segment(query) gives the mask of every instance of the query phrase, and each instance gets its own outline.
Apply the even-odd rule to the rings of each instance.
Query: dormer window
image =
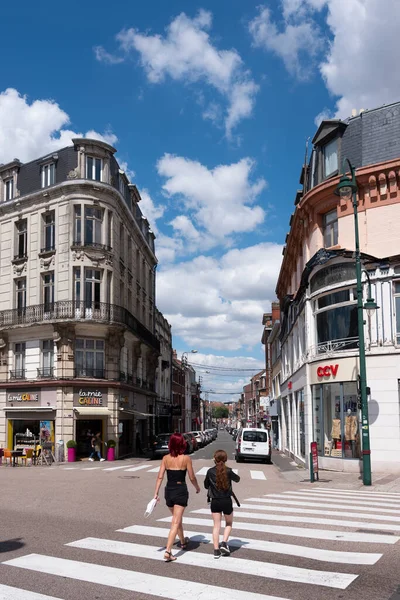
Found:
[[[51,186],[55,184],[55,163],[52,163],[44,165],[41,168],[41,187],[43,188]]]
[[[14,195],[14,180],[13,178],[9,178],[4,181],[4,200],[7,201],[13,199]]]
[[[102,159],[90,156],[86,156],[86,178],[97,181],[102,181],[102,171],[103,167],[102,163]]]
[[[323,147],[324,163],[324,177],[326,178],[337,173],[338,171],[338,139],[336,138],[327,144]]]

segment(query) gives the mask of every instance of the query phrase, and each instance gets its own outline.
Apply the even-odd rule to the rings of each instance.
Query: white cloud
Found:
[[[288,72],[302,80],[308,79],[312,72],[312,64],[321,48],[321,39],[318,26],[310,17],[309,12],[312,8],[303,0],[283,0],[282,7],[284,20],[281,32],[277,25],[272,19],[270,9],[263,6],[259,7],[259,13],[249,24],[249,30],[252,36],[254,45],[273,52],[282,59]]]
[[[85,135],[64,128],[71,122],[68,115],[54,100],[35,100],[29,103],[28,99],[13,88],[8,88],[0,94],[0,162],[6,163],[18,157],[23,163],[71,144],[71,139],[75,137],[87,137],[99,139],[111,144],[116,144],[117,138],[112,132],[99,133],[90,129]]]
[[[166,178],[163,189],[167,196],[178,201],[181,212],[173,221],[173,225],[190,244],[190,250],[210,248],[219,243],[229,243],[230,235],[252,231],[264,222],[265,211],[259,206],[254,204],[266,185],[265,180],[261,178],[252,183],[251,176],[254,164],[251,159],[245,158],[236,163],[218,166],[211,170],[198,162],[182,157],[165,154],[157,163],[158,174]]]
[[[134,28],[121,31],[117,36],[120,49],[126,55],[133,51],[138,52],[149,82],[156,84],[163,82],[168,75],[174,80],[186,83],[205,82],[225,98],[228,104],[225,119],[225,127],[228,137],[240,120],[251,115],[254,105],[258,87],[244,68],[242,59],[236,50],[219,50],[212,42],[208,32],[212,23],[212,14],[201,9],[195,18],[190,18],[184,13],[179,14],[167,27],[165,35],[142,33]],[[121,61],[118,57],[114,57],[100,47],[95,47],[96,59],[109,63]],[[211,112],[205,111],[204,117],[210,118]]]
[[[400,3],[396,0],[346,0],[345,11],[341,0],[327,0],[328,11],[327,24],[333,37],[327,58],[321,63],[321,72],[329,91],[335,96],[339,97],[336,108],[336,116],[343,118],[350,116],[352,108],[372,108],[400,100],[400,72],[398,68],[398,62],[400,15]]]
[[[113,55],[107,52],[103,47],[99,46],[95,46],[94,49],[95,54],[96,58],[98,61],[106,63],[112,65],[118,64],[124,62],[124,58]]]
[[[135,179],[136,175],[136,173],[132,170],[130,169],[128,164],[127,161],[119,161],[119,165],[121,170],[123,170],[130,181],[131,182]]]
[[[253,347],[261,339],[262,329],[261,322],[263,313],[269,309],[270,304],[275,298],[275,287],[281,263],[282,246],[274,243],[262,243],[248,248],[231,250],[219,259],[203,256],[199,256],[190,261],[161,268],[157,275],[157,305],[173,327],[174,335],[183,338],[189,347],[200,349],[210,347],[220,350],[236,350],[246,347]]]
[[[165,205],[155,205],[147,189],[141,189],[140,192],[141,200],[140,204],[140,208],[143,214],[149,222],[154,233],[158,234],[157,220],[164,216],[165,209]]]

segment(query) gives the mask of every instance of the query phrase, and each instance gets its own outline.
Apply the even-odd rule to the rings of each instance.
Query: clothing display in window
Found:
[[[345,418],[345,439],[348,441],[355,441],[357,436],[358,428],[358,421],[356,416],[354,415],[347,415]]]
[[[332,425],[331,438],[334,439],[340,439],[341,437],[341,423],[340,419],[336,418],[332,420]]]

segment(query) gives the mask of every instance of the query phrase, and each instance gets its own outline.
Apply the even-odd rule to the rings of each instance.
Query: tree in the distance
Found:
[[[212,414],[213,418],[218,419],[224,418],[228,418],[229,412],[227,407],[223,406],[218,406],[213,409],[213,413]]]

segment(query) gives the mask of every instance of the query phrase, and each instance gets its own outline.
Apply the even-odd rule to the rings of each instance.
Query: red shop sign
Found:
[[[320,378],[324,377],[327,378],[331,377],[336,377],[338,371],[339,365],[337,364],[335,365],[331,365],[321,366],[317,368],[317,376]]]
[[[314,473],[318,473],[319,468],[318,465],[318,453],[317,442],[313,442],[309,445],[311,446],[311,450],[313,466]]]

